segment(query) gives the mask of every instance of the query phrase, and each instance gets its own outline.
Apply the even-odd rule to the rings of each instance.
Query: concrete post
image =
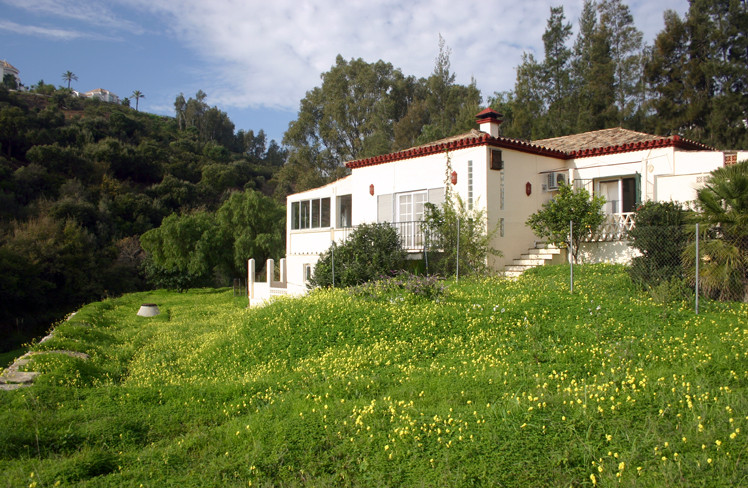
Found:
[[[273,281],[274,275],[274,260],[272,259],[268,259],[266,263],[266,280],[268,284],[269,287]]]
[[[281,257],[279,267],[280,265],[280,276],[279,278],[281,283],[286,284],[287,282],[287,277],[286,258],[282,258]]]
[[[248,275],[247,279],[248,293],[248,297],[250,301],[254,298],[254,292],[255,270],[255,259],[253,258],[248,260]]]

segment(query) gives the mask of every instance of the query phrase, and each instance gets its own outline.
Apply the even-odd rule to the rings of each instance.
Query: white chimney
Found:
[[[475,116],[476,118],[476,122],[479,126],[480,130],[487,133],[492,137],[496,138],[500,136],[500,126],[503,121],[502,118],[502,114],[490,108],[486,108]]]

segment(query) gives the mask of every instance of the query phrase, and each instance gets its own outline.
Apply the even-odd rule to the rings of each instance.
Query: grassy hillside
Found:
[[[54,339],[32,349],[73,350],[91,354],[88,361],[56,354],[38,355],[30,369],[44,372],[33,388],[0,394],[0,486],[595,486],[746,486],[748,417],[748,304],[705,303],[697,317],[688,303],[665,306],[632,288],[623,268],[607,266],[577,267],[575,294],[567,292],[568,267],[537,269],[516,282],[488,279],[448,284],[448,294],[434,302],[396,291],[355,297],[345,290],[327,291],[249,311],[230,291],[194,290],[184,294],[142,293],[88,305],[70,321],[59,326]],[[135,316],[141,302],[158,302],[163,314],[153,319]]]

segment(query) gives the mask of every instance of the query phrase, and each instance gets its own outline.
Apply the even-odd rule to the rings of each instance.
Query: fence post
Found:
[[[460,221],[458,217],[457,222],[457,244],[456,249],[457,253],[456,258],[456,281],[459,281],[459,274],[460,252]]]
[[[699,249],[699,225],[700,224],[696,223],[695,230],[696,234],[695,239],[695,314],[698,315],[699,313],[699,264],[700,260]]]
[[[334,257],[335,241],[333,241],[331,247],[331,261],[332,281],[332,286],[334,289],[335,285],[335,274]]]
[[[247,281],[248,295],[249,304],[251,307],[251,302],[254,297],[255,268],[255,260],[256,259],[252,258],[248,260],[248,277]]]
[[[574,269],[573,248],[573,221],[570,221],[569,248],[568,249],[570,268],[570,293],[574,294],[573,293],[574,289]]]

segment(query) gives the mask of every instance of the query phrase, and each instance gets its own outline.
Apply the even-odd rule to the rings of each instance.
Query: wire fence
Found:
[[[687,299],[692,300],[695,313],[699,314],[699,299],[705,297],[721,300],[744,301],[748,292],[746,277],[748,273],[745,260],[735,259],[743,250],[732,246],[719,229],[701,226],[697,223],[678,225],[647,225],[633,226],[620,238],[630,246],[629,274],[633,283],[650,292],[655,299],[664,303]],[[574,293],[574,260],[570,258],[570,291]],[[570,221],[570,237],[574,235],[575,229]],[[573,255],[573,247],[568,254]],[[573,243],[574,239],[570,238],[569,242]]]

